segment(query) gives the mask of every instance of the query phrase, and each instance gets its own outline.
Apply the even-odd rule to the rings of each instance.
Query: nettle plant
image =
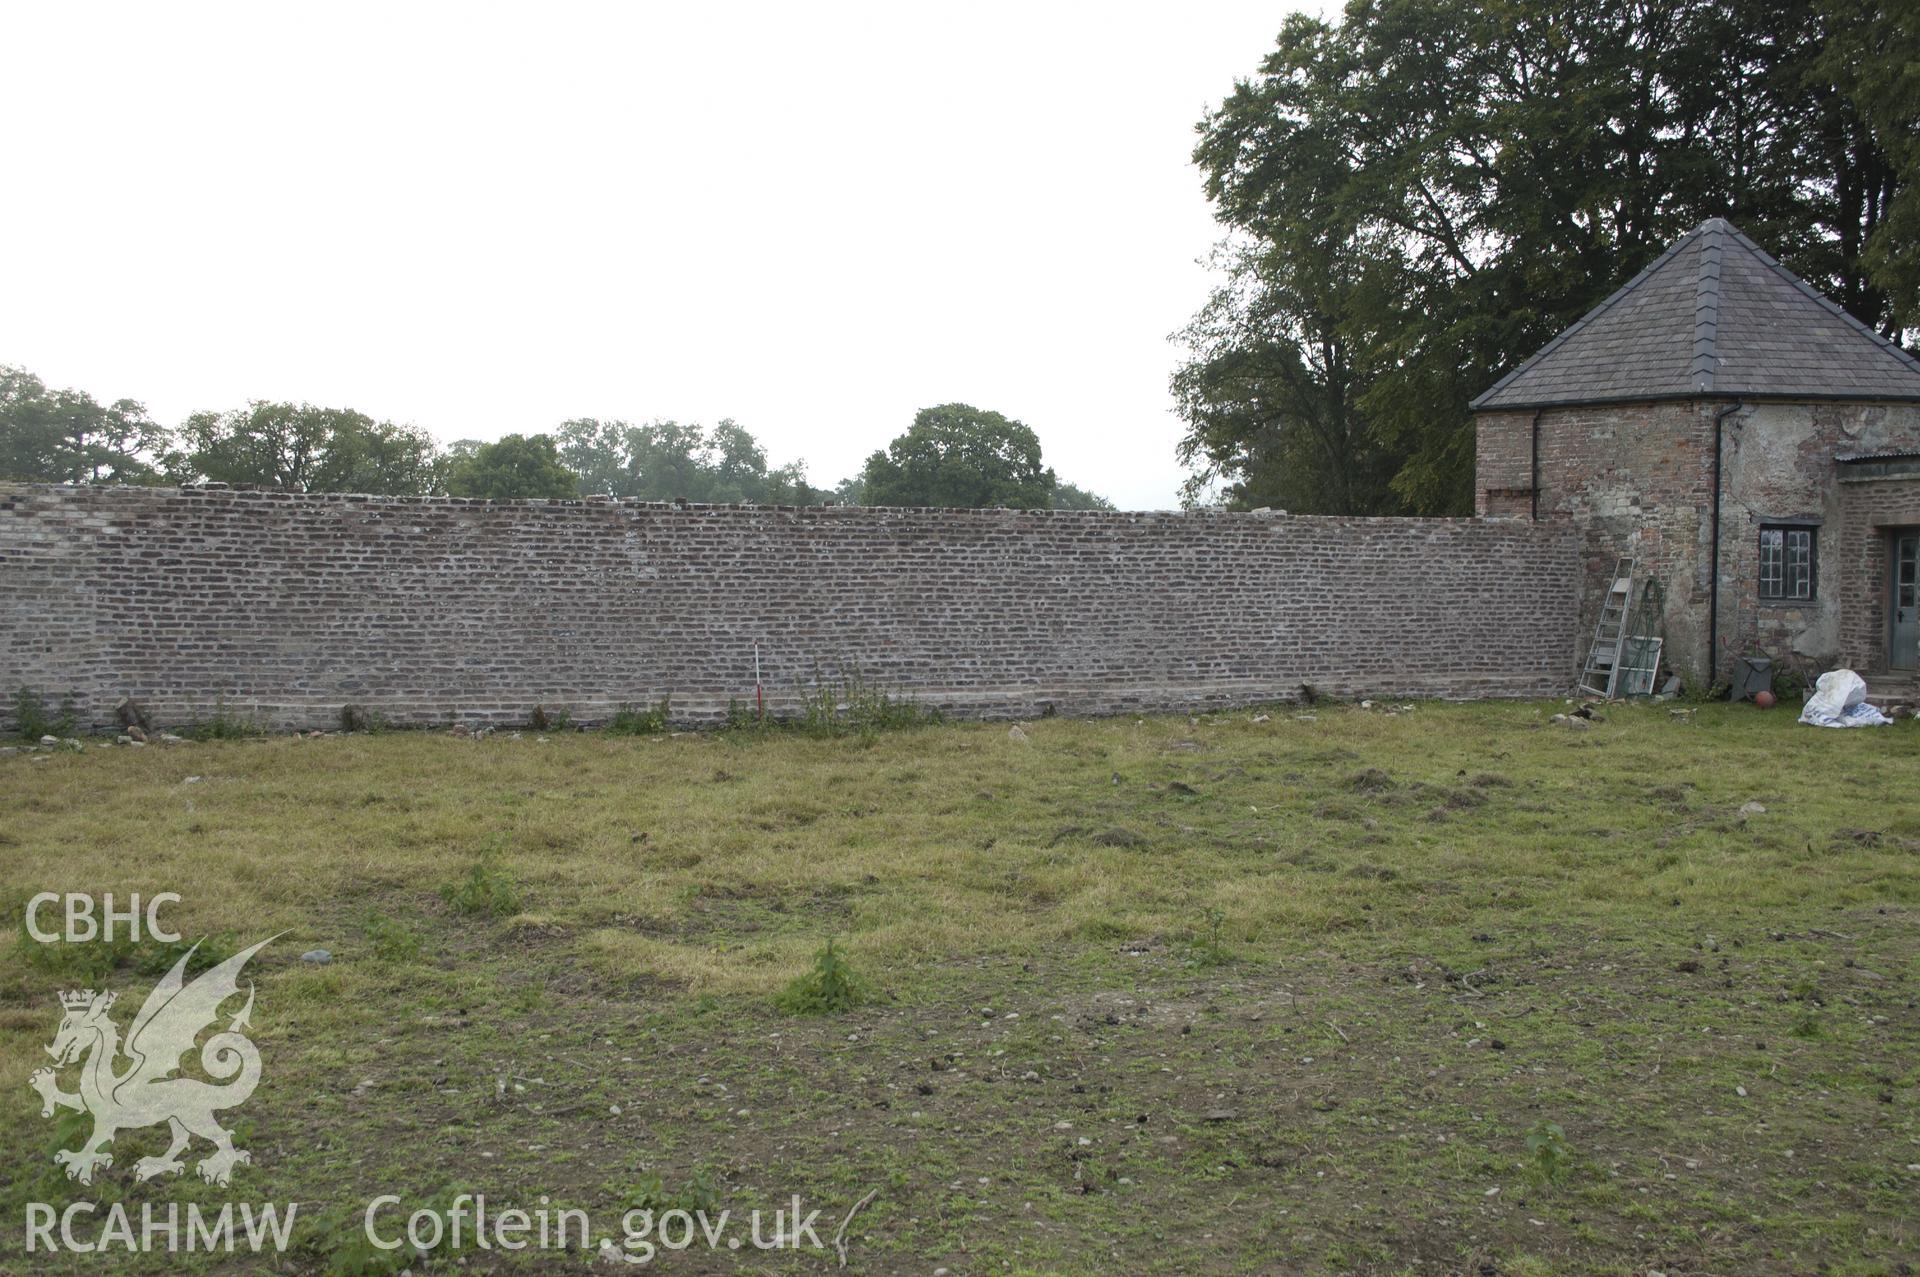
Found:
[[[777,1007],[786,1013],[800,1015],[823,1015],[844,1012],[870,1000],[870,992],[864,980],[855,973],[831,938],[824,948],[817,953],[812,967],[788,985],[776,998]]]
[[[1564,1179],[1570,1168],[1573,1157],[1573,1151],[1562,1127],[1556,1123],[1543,1120],[1531,1128],[1526,1137],[1526,1146],[1531,1161],[1530,1168],[1543,1184],[1557,1184]]]

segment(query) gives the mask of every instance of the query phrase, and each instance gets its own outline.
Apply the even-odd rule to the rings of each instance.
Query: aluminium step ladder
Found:
[[[1620,671],[1622,649],[1632,595],[1633,559],[1619,558],[1606,596],[1604,600],[1578,684],[1579,692],[1608,699],[1614,698]]]

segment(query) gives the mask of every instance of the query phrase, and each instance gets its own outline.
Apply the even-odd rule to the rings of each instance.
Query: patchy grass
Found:
[[[258,739],[0,758],[0,899],[14,912],[35,891],[180,892],[169,925],[235,947],[286,930],[252,967],[264,1082],[235,1119],[254,1160],[223,1190],[186,1178],[138,1186],[127,1168],[162,1143],[157,1130],[120,1136],[113,1168],[83,1191],[51,1165],[56,1129],[25,1084],[60,1018],[54,994],[82,970],[136,1002],[153,982],[141,953],[54,957],[0,948],[0,1208],[12,1265],[24,1201],[305,1202],[292,1271],[350,1270],[354,1214],[379,1192],[442,1209],[456,1186],[502,1205],[579,1204],[611,1232],[628,1204],[704,1200],[742,1212],[803,1196],[830,1229],[873,1188],[847,1234],[851,1267],[868,1271],[1317,1273],[1899,1273],[1920,1254],[1920,1012],[1920,728],[1824,733],[1744,707],[1614,709],[1590,729],[1550,725],[1551,705],[1420,706],[1403,714],[1324,705],[1202,717],[980,725],[834,737],[782,732],[462,739],[414,734]],[[872,995],[850,1011],[794,1017],[778,1005],[831,941]],[[744,1251],[663,1256],[683,1271],[817,1271],[835,1259]],[[66,1261],[85,1272],[251,1271],[230,1258],[108,1255]],[[539,1254],[466,1251],[465,1271],[540,1271]]]

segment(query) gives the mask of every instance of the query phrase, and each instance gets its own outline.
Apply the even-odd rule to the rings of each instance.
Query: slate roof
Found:
[[[1731,398],[1920,400],[1920,363],[1792,274],[1725,219],[1714,218],[1682,237],[1646,269],[1471,403],[1475,410],[1708,397]]]

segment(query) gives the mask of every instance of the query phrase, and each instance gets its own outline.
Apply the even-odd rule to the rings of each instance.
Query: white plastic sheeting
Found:
[[[1865,702],[1866,685],[1857,673],[1846,668],[1822,674],[1816,684],[1815,692],[1807,701],[1798,722],[1809,725],[1839,728],[1884,725],[1893,722],[1877,708]]]

